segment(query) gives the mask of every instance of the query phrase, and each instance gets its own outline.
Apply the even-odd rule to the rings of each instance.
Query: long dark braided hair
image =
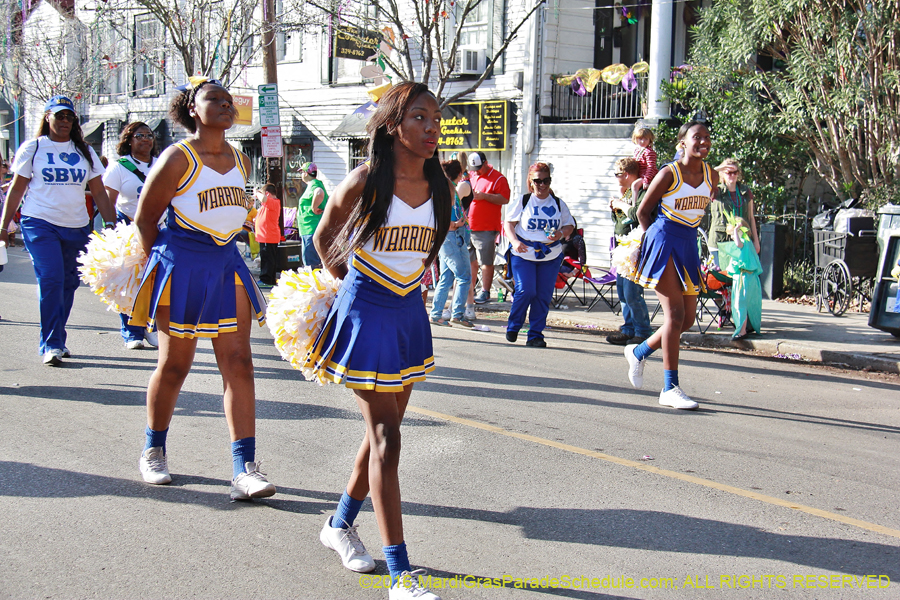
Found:
[[[92,169],[94,165],[89,148],[84,139],[83,135],[77,115],[70,130],[70,138],[78,151],[86,160]],[[48,136],[50,131],[49,120],[50,111],[47,111],[41,121],[35,137]]]
[[[337,240],[349,240],[349,245],[334,244],[329,250],[329,263],[344,262],[357,249],[362,247],[384,225],[394,194],[394,136],[388,131],[401,123],[408,108],[420,94],[432,94],[425,83],[405,82],[392,87],[380,100],[378,108],[367,124],[367,131],[370,137],[369,150],[369,168],[363,192],[354,207],[349,218],[342,228]],[[448,180],[442,168],[437,153],[425,161],[423,170],[431,191],[436,230],[433,246],[425,262],[427,267],[435,260],[449,229],[452,203]]]

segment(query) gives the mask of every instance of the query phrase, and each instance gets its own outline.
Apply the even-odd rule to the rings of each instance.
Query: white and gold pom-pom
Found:
[[[92,233],[86,248],[79,256],[81,278],[102,301],[108,305],[108,310],[115,310],[123,314],[131,315],[135,297],[147,259],[138,239],[136,225],[120,223],[115,228]]]
[[[640,246],[644,231],[640,228],[636,228],[625,236],[616,236],[618,243],[612,254],[611,262],[617,274],[629,279],[632,279],[636,273],[640,256]]]
[[[307,380],[314,380],[322,384],[327,382],[323,373],[306,365],[305,360],[323,325],[324,321],[341,285],[341,280],[334,278],[327,270],[314,270],[306,266],[303,270],[282,272],[276,285],[270,292],[266,316],[266,321],[275,341],[276,347],[283,358],[289,362],[293,368],[300,370]]]

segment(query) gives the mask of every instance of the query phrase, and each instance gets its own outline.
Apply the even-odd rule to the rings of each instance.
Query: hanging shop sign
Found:
[[[501,151],[507,149],[508,127],[508,101],[487,101],[451,103],[442,110],[441,129],[438,145],[441,151]]]
[[[233,95],[233,99],[234,105],[237,110],[237,115],[234,122],[235,125],[252,125],[253,100],[253,96]]]
[[[364,61],[376,55],[382,36],[381,32],[350,26],[344,26],[336,30],[334,46],[334,57],[348,59]]]

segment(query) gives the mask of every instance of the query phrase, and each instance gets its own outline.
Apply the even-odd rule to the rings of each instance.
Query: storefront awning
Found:
[[[101,129],[105,123],[102,121],[94,121],[92,120],[85,123],[81,124],[81,127],[83,138],[87,138],[92,135],[100,131],[100,134],[103,134]]]
[[[337,139],[343,139],[367,137],[366,126],[368,121],[374,113],[377,107],[374,102],[369,101],[359,107],[343,119],[336,129],[329,134],[329,137]]]
[[[261,128],[258,118],[258,116],[255,112],[253,116],[253,121],[251,125],[234,125],[224,133],[227,140],[240,140],[244,141],[249,140],[254,140],[260,136]]]

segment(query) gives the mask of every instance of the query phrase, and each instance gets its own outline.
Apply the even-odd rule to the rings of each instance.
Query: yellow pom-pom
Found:
[[[266,321],[275,341],[276,347],[283,358],[289,362],[293,368],[300,370],[307,380],[316,380],[321,384],[327,382],[322,371],[306,366],[306,358],[321,329],[341,284],[341,280],[336,279],[327,271],[306,267],[301,270],[282,272],[276,285],[270,293],[266,317]]]
[[[618,244],[612,254],[611,262],[617,274],[629,279],[633,278],[637,271],[640,254],[640,246],[644,231],[640,228],[635,228],[626,236],[617,236]]]
[[[108,310],[114,310],[127,315],[131,314],[135,296],[147,258],[138,239],[136,225],[120,223],[114,228],[92,233],[85,251],[79,254],[78,260],[81,278],[102,301],[108,305]]]

